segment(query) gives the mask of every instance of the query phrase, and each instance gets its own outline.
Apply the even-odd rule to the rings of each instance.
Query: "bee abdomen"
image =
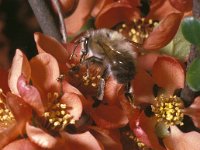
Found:
[[[133,79],[135,74],[135,65],[133,61],[129,61],[125,60],[127,61],[119,61],[121,62],[116,64],[116,62],[111,64],[111,69],[110,67],[113,76],[117,81],[119,83],[123,84],[127,83]]]

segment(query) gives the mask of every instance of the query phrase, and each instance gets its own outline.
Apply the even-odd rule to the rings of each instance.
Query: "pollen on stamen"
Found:
[[[157,26],[158,25],[158,21],[153,20],[151,19],[141,18],[139,19],[133,19],[132,22],[130,22],[124,23],[116,27],[116,31],[117,30],[125,36],[130,40],[131,40],[136,43],[140,44],[144,44],[143,43],[148,36],[149,36],[150,32],[152,32],[153,28]]]
[[[158,122],[162,122],[166,124],[167,126],[168,127],[174,125],[183,125],[183,117],[184,115],[182,111],[182,102],[180,98],[176,96],[171,96],[167,97],[163,95],[159,95],[161,96],[155,98],[155,104],[150,107],[152,107],[152,111],[154,112]]]
[[[71,115],[66,111],[67,105],[65,104],[59,103],[59,102],[55,104],[48,108],[48,109],[43,115],[44,119],[45,117],[46,123],[46,127],[47,127],[51,130],[61,131],[65,129],[66,126],[70,124],[74,124],[75,122],[75,121]]]
[[[0,89],[0,124],[1,128],[6,128],[11,125],[11,124],[15,122],[15,120],[14,116],[11,111],[10,111],[6,105],[5,98],[6,100],[6,95],[4,94],[2,89]]]
[[[126,131],[124,132],[123,133],[123,134],[135,143],[136,143],[139,150],[145,150],[149,148],[140,140],[133,134],[134,133],[130,131]]]

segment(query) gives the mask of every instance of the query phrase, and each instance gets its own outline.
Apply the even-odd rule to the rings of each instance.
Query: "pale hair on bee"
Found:
[[[112,30],[108,29],[100,29],[96,30],[91,30],[87,31],[84,35],[74,42],[78,45],[80,43],[82,48],[81,53],[80,64],[85,63],[88,69],[89,67],[88,63],[89,64],[90,62],[97,63],[101,64],[104,70],[99,83],[97,96],[96,97],[97,100],[102,101],[104,93],[105,79],[108,75],[112,75],[117,82],[121,84],[124,84],[126,88],[125,95],[126,95],[128,99],[132,99],[132,90],[130,85],[130,81],[134,78],[136,71],[135,65],[137,56],[136,49],[136,47],[129,41],[123,35],[117,31]],[[77,70],[77,66],[71,68],[71,72]],[[73,57],[74,53],[74,51],[71,56],[71,58]],[[76,48],[76,46],[74,50],[75,52]],[[89,70],[88,72],[88,77],[89,75]]]

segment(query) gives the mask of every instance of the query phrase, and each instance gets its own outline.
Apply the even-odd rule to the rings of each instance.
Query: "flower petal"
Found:
[[[161,20],[171,13],[174,12],[180,12],[178,11],[173,7],[171,5],[169,2],[169,0],[164,0],[166,1],[160,0],[151,0],[150,11],[148,15],[147,14],[147,18],[150,18],[151,19],[160,21]]]
[[[169,0],[169,1],[174,8],[182,12],[187,12],[192,10],[193,2],[190,0]]]
[[[133,82],[134,96],[135,98],[134,99],[136,104],[147,103],[152,103],[153,99],[154,99],[153,90],[154,82],[151,76],[145,71],[141,69],[137,72],[137,73]]]
[[[30,141],[31,140],[25,139],[19,139],[21,140],[17,140],[13,142],[12,142],[3,148],[3,150],[41,150],[43,149]]]
[[[61,135],[66,141],[65,144],[66,142],[66,147],[69,149],[76,150],[74,149],[81,150],[102,150],[102,148],[100,144],[94,137],[90,132],[86,132],[81,134],[70,134],[66,132],[62,132]]]
[[[24,123],[30,119],[32,115],[32,111],[31,107],[26,104],[22,98],[17,96],[18,95],[11,94],[13,93],[8,92],[7,95],[7,103],[16,120],[19,122],[24,122]]]
[[[122,150],[122,145],[120,141],[120,134],[118,130],[108,130],[96,127],[97,126],[90,126],[89,129],[90,131],[95,137],[96,138],[101,142],[106,150]]]
[[[95,4],[95,1],[93,0],[80,0],[76,9],[73,14],[65,19],[65,23],[67,26],[68,31],[67,29],[67,31],[69,34],[73,34],[80,30],[80,29],[86,22],[90,16],[90,14]]]
[[[195,150],[199,150],[200,146],[199,140],[200,138],[200,134],[198,132],[192,131],[194,132],[182,133],[176,126],[172,126],[171,128],[170,126],[171,132],[170,136],[167,137],[163,139],[163,141],[165,145],[168,148],[166,149],[175,150],[190,150],[188,149]]]
[[[39,54],[33,58],[31,60],[30,65],[31,63],[31,68],[32,72],[31,77],[34,87],[35,86],[39,89],[43,91],[45,93],[59,91],[58,86],[59,88],[59,83],[57,80],[60,74],[58,64],[55,58],[51,55],[47,53],[41,53]]]
[[[27,84],[24,77],[22,76],[20,76],[17,84],[17,87],[20,95],[26,103],[30,105],[39,115],[42,115],[44,112],[44,107],[42,102],[41,97],[37,89],[33,86]]]
[[[67,110],[68,114],[69,112],[72,117],[73,115],[73,119],[78,120],[80,117],[82,113],[82,104],[80,98],[77,94],[71,93],[66,93],[62,96],[61,101],[61,102],[66,104],[68,109]]]
[[[147,53],[149,54],[142,55],[137,58],[137,64],[138,68],[141,68],[148,71],[151,71],[155,62],[160,55],[157,53]]]
[[[172,39],[175,35],[179,27],[181,20],[183,16],[183,14],[181,13],[171,13],[162,20],[158,26],[154,28],[155,29],[151,32],[149,36],[145,41],[143,45],[143,48],[147,50],[157,50],[167,45]]]
[[[69,55],[63,45],[57,41],[57,40],[52,37],[48,36],[38,32],[36,32],[35,34],[34,32],[34,37],[38,51],[40,52],[44,52],[44,51],[51,54],[52,55],[56,58],[59,63],[61,63],[65,64]]]
[[[123,3],[115,2],[110,4],[109,4],[100,12],[96,18],[95,26],[98,28],[110,28],[119,23],[125,21],[131,20],[132,17],[139,14],[136,10],[134,10],[130,4],[126,3]]]
[[[41,129],[33,126],[28,123],[26,125],[26,129],[27,135],[32,142],[33,142],[39,146],[43,148],[53,148],[55,145],[57,141],[56,138],[55,138],[49,134],[45,132]]]
[[[26,57],[21,51],[22,50],[17,49],[14,57],[13,60],[11,68],[9,75],[8,82],[9,87],[12,93],[13,92],[15,94],[19,94],[18,92],[17,85],[18,79],[21,74],[23,74],[25,78],[29,81],[31,74],[31,69],[28,61]]]
[[[197,128],[200,128],[200,116],[199,118],[200,114],[200,96],[196,97],[193,103],[188,107],[184,109],[183,110],[184,114],[185,114],[191,117],[194,123]]]
[[[76,9],[78,1],[76,0],[59,0],[61,4],[63,13],[68,16],[70,14]]]
[[[113,0],[97,0],[97,1],[91,13],[92,18],[93,17],[96,17],[101,10],[107,5],[113,2]]]
[[[128,122],[128,119],[124,111],[117,106],[112,105],[114,106],[105,105],[101,104],[103,105],[100,105],[96,108],[94,108],[91,106],[87,108],[86,109],[86,110],[90,115],[93,120],[94,120],[97,125],[103,128],[108,129],[112,129],[121,127],[125,126]]]
[[[118,93],[120,89],[122,86],[122,85],[117,83],[117,82],[114,78],[110,77],[106,80],[106,84],[104,92],[105,92],[104,94],[104,98],[110,105],[115,104],[117,104],[119,102],[118,99]]]
[[[130,123],[131,127],[131,128],[134,132],[137,138],[145,144],[150,147],[154,149],[163,150],[165,149],[159,144],[158,139],[155,133],[155,126],[157,122],[156,121],[154,117],[149,117],[145,116],[144,112],[142,112],[139,116],[138,118],[133,118]],[[138,117],[138,114],[136,114],[137,115]]]
[[[167,90],[168,92],[173,94],[174,90],[185,87],[184,86],[184,79],[185,77],[183,68],[179,62],[174,58],[166,56],[161,56],[160,58],[159,56],[153,67],[152,74],[152,76],[158,86],[162,87],[163,88]]]

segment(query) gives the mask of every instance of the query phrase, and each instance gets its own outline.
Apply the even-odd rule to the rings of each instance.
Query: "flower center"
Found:
[[[83,93],[91,94],[92,93],[96,93],[97,88],[98,90],[98,85],[101,78],[101,75],[100,75],[102,71],[101,67],[96,64],[91,63],[89,66],[89,70],[87,71],[86,67],[84,65],[80,65],[79,69],[78,71],[74,71],[72,70],[69,75],[70,76],[69,81],[70,83],[76,87]]]
[[[155,98],[155,104],[150,107],[152,107],[152,111],[154,112],[158,122],[164,122],[169,128],[169,126],[178,125],[183,125],[183,122],[182,122],[184,114],[183,113],[181,107],[182,109],[182,102],[180,98],[175,96],[173,96],[165,97],[164,95],[160,95],[160,96]]]
[[[71,115],[67,112],[67,108],[68,108],[66,104],[61,103],[57,100],[59,97],[58,93],[53,93],[55,94],[48,93],[48,98],[49,100],[53,98],[55,103],[51,104],[48,108],[48,110],[44,112],[43,116],[44,116],[46,121],[45,123],[46,127],[47,127],[51,130],[61,131],[65,129],[66,126],[70,124],[74,124],[75,122],[75,121]]]
[[[143,44],[144,40],[148,37],[150,32],[152,32],[153,28],[158,25],[158,21],[155,21],[151,19],[139,18],[141,19],[133,19],[133,21],[128,23],[125,23],[121,25],[118,28],[117,26],[117,30],[127,37],[130,40],[134,42],[139,44]]]
[[[122,133],[126,136],[126,137],[132,141],[137,145],[138,149],[142,150],[147,149],[149,148],[140,140],[133,134],[134,133],[130,131],[126,131]]]
[[[0,128],[7,128],[9,126],[14,122],[15,122],[15,119],[12,113],[8,108],[6,105],[5,101],[6,97],[6,96],[3,92],[1,88],[0,91]]]

